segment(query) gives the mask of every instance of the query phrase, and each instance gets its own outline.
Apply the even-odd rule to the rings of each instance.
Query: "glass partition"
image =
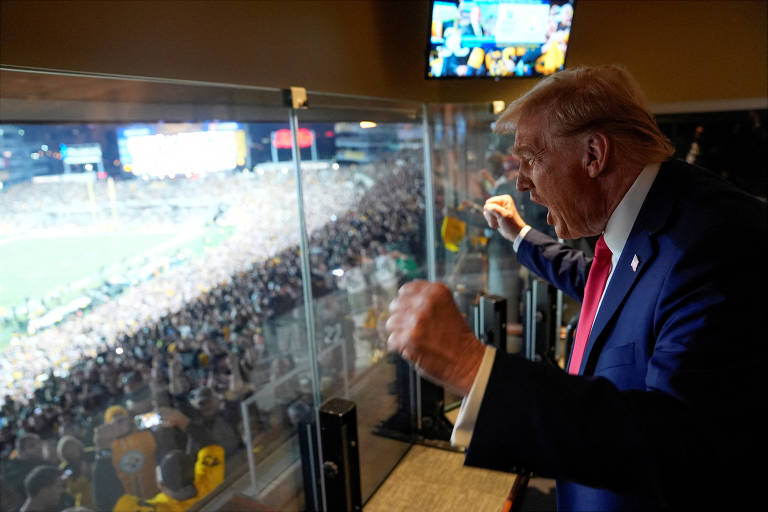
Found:
[[[317,358],[320,376],[321,401],[334,397],[343,397],[356,403],[357,411],[362,497],[365,502],[393,468],[408,448],[412,426],[409,365],[394,354],[387,354],[385,324],[388,314],[388,305],[400,285],[413,278],[426,278],[426,261],[422,105],[321,94],[308,94],[309,109],[297,111],[299,141],[308,146],[312,140],[334,136],[336,151],[330,158],[308,162],[302,155],[303,205],[307,221],[309,262],[311,271]],[[334,193],[310,194],[308,189],[319,184],[332,188]]]
[[[0,374],[3,507],[15,508],[24,500],[23,479],[39,466],[64,467],[65,491],[51,509],[74,505],[111,510],[116,500],[151,499],[159,492],[156,467],[165,486],[184,494],[186,472],[196,461],[215,486],[245,491],[260,502],[281,510],[300,510],[304,502],[295,425],[303,410],[314,408],[299,250],[299,203],[291,153],[290,116],[279,90],[3,70],[0,82]],[[323,213],[344,215],[352,194],[335,180],[308,180],[307,196],[325,198]],[[305,172],[321,175],[312,163],[334,158],[333,137],[319,137],[309,150]],[[249,460],[257,478],[249,478]]]
[[[521,353],[531,358],[547,358],[553,362],[563,358],[562,337],[563,316],[571,315],[569,301],[519,264],[510,243],[494,230],[489,229],[483,214],[483,204],[491,196],[507,194],[512,196],[522,217],[533,227],[554,236],[553,230],[546,222],[546,208],[530,201],[529,193],[518,192],[516,185],[519,161],[511,152],[515,136],[492,133],[495,116],[489,104],[467,105],[444,104],[428,106],[429,126],[432,139],[432,164],[435,195],[435,230],[439,234],[436,246],[436,277],[454,290],[456,301],[472,326],[481,296],[506,298],[506,342],[503,348],[510,353]]]
[[[442,408],[459,400],[417,379],[409,364],[386,349],[387,306],[401,284],[421,277],[448,283],[468,321],[475,322],[480,295],[506,298],[506,350],[563,364],[569,324],[579,309],[519,266],[509,243],[486,227],[481,206],[490,195],[510,193],[528,224],[547,232],[546,210],[515,190],[517,162],[509,151],[514,139],[491,133],[494,117],[486,105],[431,105],[309,92],[307,109],[292,110],[282,90],[187,82],[1,69],[0,74],[0,459],[2,503],[13,509],[24,500],[23,479],[38,466],[63,466],[66,491],[51,508],[74,504],[110,510],[116,500],[150,499],[159,492],[156,474],[182,492],[185,472],[197,459],[216,484],[195,508],[217,510],[240,494],[279,510],[300,510],[322,501],[323,488],[304,485],[301,459],[310,459],[298,433],[319,440],[312,424],[323,401],[344,397],[356,403],[363,503],[370,497],[415,439],[446,442],[451,430]]]

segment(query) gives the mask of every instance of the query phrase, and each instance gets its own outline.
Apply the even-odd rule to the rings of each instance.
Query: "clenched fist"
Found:
[[[390,307],[391,316],[386,323],[386,328],[389,333],[387,342],[390,349],[397,351],[406,359],[412,362],[421,374],[463,396],[468,394],[484,355],[485,347],[474,335],[460,313],[453,299],[451,291],[443,284],[424,281],[414,281],[406,284],[400,288],[398,297],[391,302]]]
[[[498,229],[502,236],[510,241],[514,241],[520,231],[526,224],[520,215],[511,196],[507,194],[489,198],[484,205],[484,215],[490,227],[494,229]]]

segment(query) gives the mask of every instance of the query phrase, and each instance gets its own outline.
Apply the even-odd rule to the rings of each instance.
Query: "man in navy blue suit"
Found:
[[[765,344],[766,204],[734,188],[706,170],[668,159],[673,151],[647,107],[638,86],[622,67],[605,66],[570,69],[548,77],[508,107],[496,123],[496,131],[516,133],[514,152],[522,159],[517,188],[548,208],[548,222],[563,239],[600,235],[600,263],[526,225],[510,196],[491,197],[484,207],[488,223],[508,239],[520,262],[577,300],[584,301],[573,351],[565,372],[481,345],[463,321],[445,285],[420,281],[405,284],[391,306],[389,346],[414,363],[420,372],[465,396],[453,436],[454,444],[467,446],[465,464],[505,471],[536,474],[557,479],[559,510],[667,510],[695,508],[734,510],[756,505],[762,471],[753,466],[765,464]]]

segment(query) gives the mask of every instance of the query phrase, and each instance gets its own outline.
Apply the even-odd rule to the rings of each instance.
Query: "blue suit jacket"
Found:
[[[497,354],[466,457],[465,464],[506,471],[527,472],[558,479],[558,506],[560,510],[651,510],[703,506],[708,509],[735,499],[751,500],[758,487],[746,465],[754,460],[764,463],[766,427],[759,415],[767,411],[762,367],[766,364],[766,338],[761,329],[765,315],[766,205],[705,171],[674,160],[664,163],[640,211],[609,284],[588,341],[579,376],[567,375],[559,369],[538,365],[513,355]],[[591,259],[532,229],[518,249],[519,261],[569,295],[581,302]],[[639,261],[635,271],[630,264],[635,255]]]

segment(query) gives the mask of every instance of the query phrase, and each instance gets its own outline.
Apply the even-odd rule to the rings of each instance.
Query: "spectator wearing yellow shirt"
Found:
[[[65,477],[65,485],[66,491],[70,493],[75,500],[75,505],[87,508],[94,507],[95,504],[91,479],[91,471],[90,466],[85,457],[85,448],[82,442],[73,436],[66,435],[61,438],[57,444],[57,455],[61,463],[59,469],[64,472]]]
[[[157,479],[161,492],[149,500],[143,500],[133,495],[123,495],[118,501],[113,510],[117,512],[143,512],[147,511],[168,512],[181,512],[187,510],[217,487],[224,480],[225,466],[224,449],[219,445],[209,445],[199,451],[195,460],[189,455],[179,450],[173,450],[164,456],[157,470]]]
[[[187,510],[223,482],[225,475],[225,452],[223,447],[211,441],[198,451],[196,459],[180,450],[174,449],[165,454],[156,469],[157,483],[161,492],[152,498],[145,500],[133,495],[126,494],[120,497],[113,509],[116,512],[179,512]],[[177,426],[185,431],[191,421],[182,413],[174,409],[162,409],[163,423],[168,426]]]

